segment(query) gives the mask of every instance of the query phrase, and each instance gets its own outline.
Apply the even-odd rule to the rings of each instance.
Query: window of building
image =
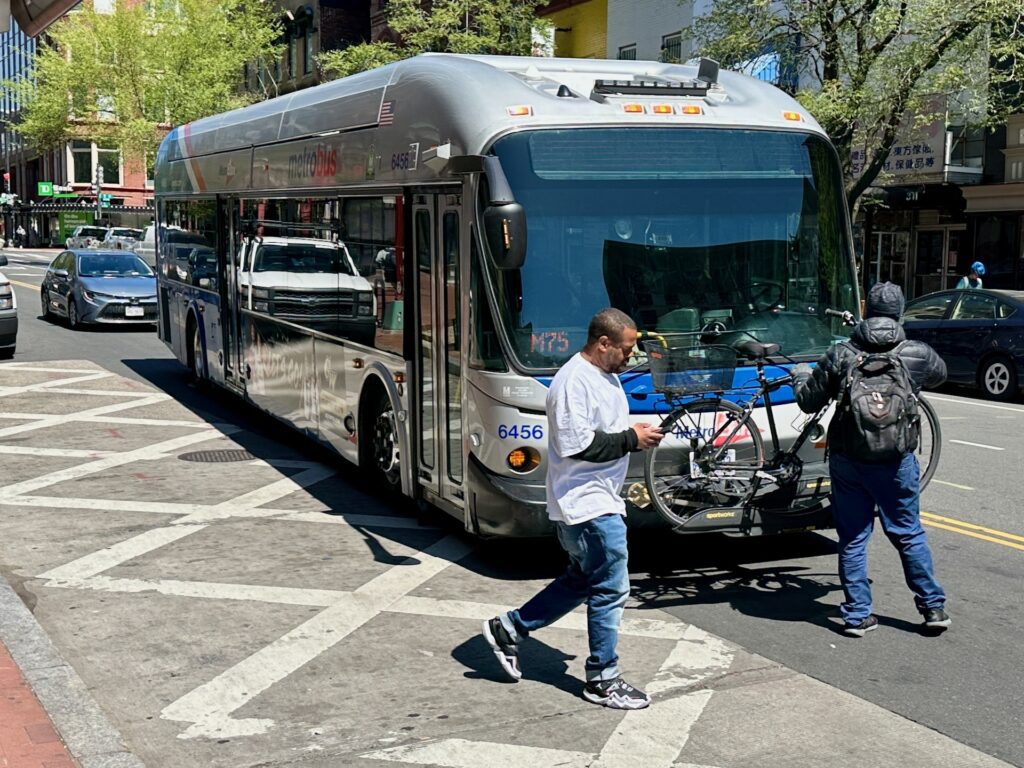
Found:
[[[951,138],[950,165],[957,166],[981,168],[983,164],[984,148],[984,128],[961,125],[954,125],[947,128]]]
[[[1011,162],[1009,177],[1011,181],[1019,181],[1024,179],[1024,161],[1019,160]]]
[[[295,66],[297,51],[297,40],[295,35],[289,36],[286,52],[286,72],[288,79],[293,79],[297,75]]]
[[[661,54],[661,61],[677,63],[680,61],[682,50],[682,39],[681,32],[677,32],[662,37]]]
[[[623,60],[636,60],[637,51],[636,50],[636,43],[625,46],[621,46],[618,51],[618,59]]]
[[[1024,145],[1024,127],[1018,128],[1018,144]]]
[[[304,74],[311,74],[313,71],[313,59],[314,55],[313,40],[313,32],[311,28],[307,27],[304,34]]]
[[[96,166],[102,166],[104,171],[104,185],[109,186],[119,186],[123,185],[122,172],[121,150],[115,145],[97,144],[82,140],[72,140],[68,146],[69,158],[68,162],[72,184],[91,184],[94,180]]]

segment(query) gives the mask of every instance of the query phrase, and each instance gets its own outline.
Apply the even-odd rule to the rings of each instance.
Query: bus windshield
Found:
[[[856,309],[856,281],[846,226],[845,198],[836,156],[825,140],[805,133],[728,129],[599,128],[524,132],[502,138],[493,145],[516,197],[527,213],[528,251],[521,270],[490,270],[497,296],[498,312],[519,362],[524,368],[548,370],[559,366],[584,344],[589,317],[604,306],[614,306],[632,316],[640,330],[686,341],[710,330],[719,344],[745,338],[782,344],[782,352],[792,357],[818,357],[836,338],[838,323],[824,316],[824,308]]]

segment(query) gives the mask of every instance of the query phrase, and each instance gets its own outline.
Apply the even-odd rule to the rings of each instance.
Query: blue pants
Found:
[[[883,464],[864,463],[839,455],[831,455],[830,462],[835,523],[839,539],[839,574],[846,597],[840,611],[846,623],[858,623],[872,613],[872,600],[867,571],[867,544],[873,530],[876,505],[885,534],[900,553],[906,583],[913,592],[917,609],[923,614],[927,609],[944,607],[946,595],[934,576],[932,557],[919,516],[919,465],[915,455],[906,453],[900,461]]]
[[[617,648],[618,632],[624,606],[629,594],[626,529],[624,517],[618,514],[607,514],[576,525],[556,523],[559,541],[569,555],[570,563],[566,571],[520,608],[501,617],[503,625],[515,639],[527,637],[531,632],[551,624],[583,603],[587,603],[588,631],[590,654],[585,664],[587,680],[609,680],[619,676]]]

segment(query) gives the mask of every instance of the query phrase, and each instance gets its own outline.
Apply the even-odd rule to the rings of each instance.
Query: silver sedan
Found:
[[[41,301],[43,316],[47,318],[54,316],[66,318],[69,326],[73,328],[85,323],[157,323],[156,277],[148,265],[134,253],[127,251],[89,250],[79,249],[64,251],[51,262],[44,277],[41,289]]]

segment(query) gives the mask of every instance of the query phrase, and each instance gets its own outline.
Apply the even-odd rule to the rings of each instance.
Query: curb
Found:
[[[144,768],[144,763],[129,750],[124,739],[103,713],[74,669],[66,662],[35,618],[4,578],[0,574],[0,638],[50,718],[72,756],[84,768]]]

